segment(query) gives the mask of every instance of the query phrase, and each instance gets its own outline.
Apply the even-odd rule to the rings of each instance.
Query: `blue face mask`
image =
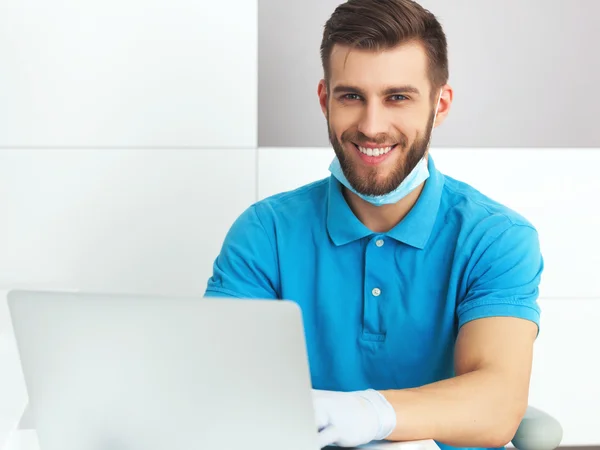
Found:
[[[337,180],[352,192],[364,200],[376,206],[397,203],[415,189],[428,179],[429,175],[426,158],[421,159],[415,167],[396,189],[386,194],[379,196],[372,196],[361,194],[354,189],[343,173],[339,160],[336,156],[328,169]],[[437,116],[437,112],[442,93],[441,90],[433,122],[434,126]]]
[[[337,157],[332,162],[329,168],[330,172],[348,189],[364,200],[376,206],[397,203],[415,189],[429,177],[426,158],[422,158],[411,172],[396,189],[386,194],[379,196],[370,196],[359,193],[354,189],[346,178]]]

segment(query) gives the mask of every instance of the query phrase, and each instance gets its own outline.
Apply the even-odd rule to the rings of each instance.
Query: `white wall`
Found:
[[[254,1],[232,0],[225,2],[185,0],[112,0],[92,1],[64,0],[2,0],[0,12],[0,51],[3,67],[0,78],[0,147],[162,147],[243,148],[256,145],[257,37],[257,9]]]
[[[0,150],[0,179],[5,215],[0,223],[0,286],[36,284],[80,289],[173,294],[201,294],[204,290],[207,276],[227,230],[233,221],[255,198],[255,149],[155,149],[45,150]]]
[[[78,289],[175,294],[200,294],[227,228],[241,211],[255,199],[257,127],[257,4],[246,0],[222,2],[186,0],[106,0],[98,1],[62,0],[2,0],[0,12],[0,250],[0,449],[19,418],[27,401],[5,302],[5,291],[17,287],[44,289]]]
[[[91,3],[74,0],[47,3],[40,0],[4,0],[0,17],[0,57],[8,70],[0,71],[0,299],[9,288],[21,287],[199,295],[203,292],[211,267],[228,227],[241,211],[257,199],[325,176],[333,152],[324,148],[257,148],[256,81],[256,5],[246,0],[210,3],[210,8],[192,0],[108,1]],[[598,385],[600,366],[594,345],[600,342],[600,249],[598,204],[600,149],[486,149],[442,149],[433,152],[439,167],[448,174],[463,179],[525,214],[539,227],[547,266],[542,288],[542,332],[538,340],[530,402],[556,415],[565,427],[565,444],[600,445],[600,391]],[[0,307],[0,435],[22,409],[24,401],[14,356],[5,302]]]

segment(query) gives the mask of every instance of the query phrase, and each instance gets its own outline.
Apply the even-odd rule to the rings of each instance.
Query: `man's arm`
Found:
[[[527,407],[534,342],[537,334],[537,327],[533,322],[513,317],[490,317],[466,323],[459,332],[455,355],[456,377],[414,389],[381,392],[396,410],[397,427],[387,439],[401,441],[408,440],[433,439],[451,446],[500,447],[506,445],[514,436]]]

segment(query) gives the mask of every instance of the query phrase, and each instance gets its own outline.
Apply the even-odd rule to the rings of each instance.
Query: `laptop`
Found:
[[[8,294],[9,308],[29,398],[29,409],[41,450],[209,450],[234,449],[255,450],[317,450],[317,434],[311,396],[311,384],[301,312],[296,304],[288,301],[179,298],[110,294],[14,290]]]

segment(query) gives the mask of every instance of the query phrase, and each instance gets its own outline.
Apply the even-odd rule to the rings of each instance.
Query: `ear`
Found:
[[[453,99],[453,88],[449,85],[444,85],[442,89],[441,97],[439,101],[438,111],[436,121],[434,127],[441,125],[446,119],[450,111]]]
[[[327,108],[328,100],[327,85],[325,80],[321,79],[318,85],[318,92],[319,102],[323,113],[327,118]]]

